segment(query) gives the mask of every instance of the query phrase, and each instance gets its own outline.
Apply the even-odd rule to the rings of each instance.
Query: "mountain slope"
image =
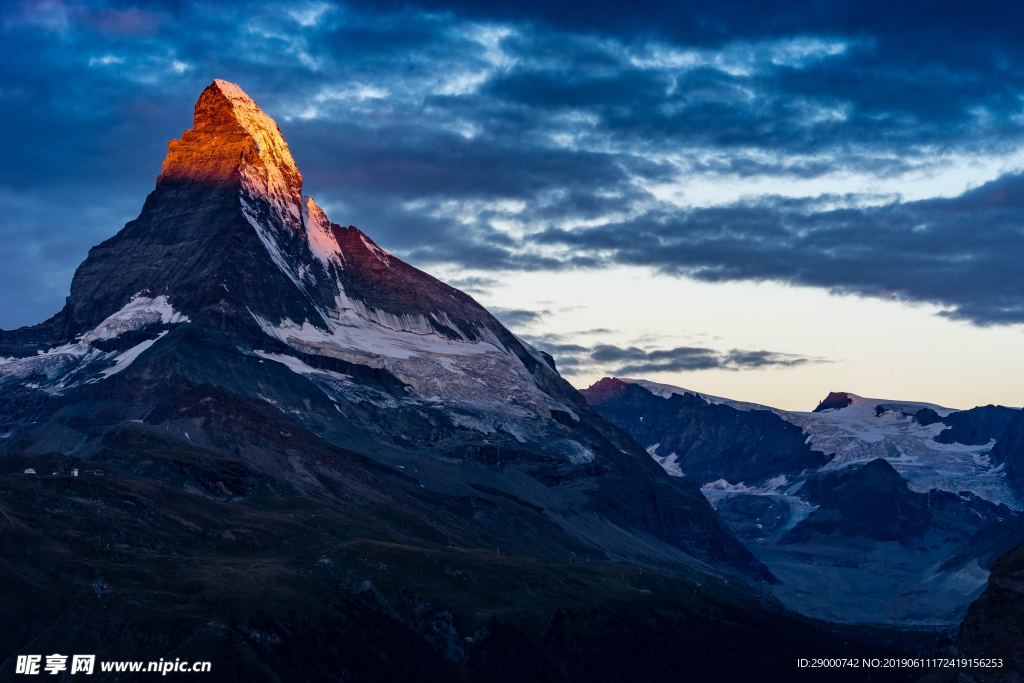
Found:
[[[47,647],[129,657],[214,653],[238,665],[238,678],[334,680],[339,669],[358,680],[400,649],[413,654],[380,670],[380,678],[570,679],[633,674],[652,679],[676,679],[680,670],[716,669],[725,680],[769,669],[782,676],[810,643],[821,653],[895,652],[873,631],[837,630],[788,613],[766,592],[773,575],[732,535],[692,480],[669,476],[629,436],[597,415],[543,355],[517,338],[471,298],[388,254],[356,228],[333,224],[302,190],[302,180],[277,126],[238,87],[216,80],[199,98],[193,128],[171,144],[162,172],[138,218],[91,252],[76,273],[65,308],[42,325],[0,333],[0,482],[3,601],[0,660],[44,641]]]
[[[131,419],[205,447],[244,444],[252,436],[237,432],[224,439],[215,428],[178,417],[182,396],[205,384],[272,406],[334,445],[368,451],[393,465],[409,456],[388,454],[394,449],[414,451],[434,469],[443,461],[456,473],[435,473],[440,486],[463,476],[486,479],[507,468],[507,486],[600,547],[629,556],[645,545],[618,530],[635,528],[667,545],[652,554],[679,551],[756,575],[767,575],[718,521],[694,487],[665,477],[630,441],[592,416],[584,402],[537,351],[520,341],[471,298],[384,252],[359,230],[330,223],[316,204],[302,193],[302,178],[276,124],[235,85],[216,80],[198,99],[193,128],[170,144],[163,170],[139,217],[93,251],[75,273],[67,303],[59,315],[39,328],[4,333],[0,341],[8,360],[0,369],[5,394],[0,410],[8,435],[2,447],[27,452],[57,451],[86,456],[103,447],[108,431]],[[262,469],[306,488],[317,486],[301,464],[276,461],[253,442],[245,456]],[[602,523],[580,517],[595,512]]]
[[[864,398],[844,392],[831,392],[811,413],[794,412],[719,398],[647,381],[606,378],[582,392],[596,411],[633,436],[669,473],[695,481],[736,534],[781,580],[774,592],[793,609],[832,620],[907,623],[954,624],[984,587],[988,569],[996,557],[1021,541],[1020,499],[1014,494],[1014,425],[1020,410],[991,406],[958,412],[930,404]]]
[[[888,462],[878,458],[865,465],[817,474],[802,485],[798,493],[817,508],[808,518],[800,522],[786,537],[792,540],[808,539],[813,533],[840,534],[846,536],[859,536],[884,541],[896,541],[919,536],[926,531],[929,521],[927,494],[917,494],[911,491]]]
[[[620,382],[606,377],[585,391],[587,402],[607,419],[624,428],[660,462],[684,468],[688,478],[702,485],[718,480],[755,485],[780,475],[791,475],[826,464],[829,457],[808,447],[802,430],[768,410],[740,411],[726,404],[709,401],[695,394],[670,394],[662,400],[652,400],[653,395],[645,385]]]
[[[38,456],[7,458],[0,485],[5,521],[0,536],[3,609],[0,636],[0,669],[13,672],[15,652],[96,652],[100,659],[212,660],[214,681],[531,681],[674,681],[683,671],[697,680],[786,680],[799,653],[808,648],[829,657],[894,656],[918,653],[929,644],[912,635],[827,626],[770,608],[736,584],[706,574],[698,585],[681,572],[588,559],[551,552],[553,533],[540,514],[511,499],[486,495],[439,498],[414,482],[340,451],[329,452],[351,490],[358,488],[365,495],[301,494],[223,454],[158,439],[144,429],[122,433],[101,456],[105,477],[26,477],[9,474],[26,465],[61,467],[96,463]],[[487,539],[472,538],[466,519],[489,520]],[[137,477],[112,470],[124,459],[145,461]],[[913,680],[907,674],[884,679]]]
[[[1024,410],[1016,412],[1015,416],[1008,424],[1005,432],[996,442],[990,453],[992,463],[1003,468],[1008,483],[1011,488],[1019,497],[1024,498]]]

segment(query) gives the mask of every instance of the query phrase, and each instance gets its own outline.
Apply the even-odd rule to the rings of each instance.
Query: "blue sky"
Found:
[[[60,308],[74,269],[89,249],[136,215],[154,181],[168,141],[188,127],[195,97],[215,76],[237,82],[279,121],[306,179],[306,186],[335,222],[362,226],[383,246],[469,290],[522,334],[555,352],[567,374],[581,384],[607,373],[646,375],[777,403],[802,404],[847,379],[863,378],[862,393],[940,391],[957,405],[988,399],[1020,404],[1013,365],[1024,319],[1024,79],[1021,10],[1010,4],[913,2],[629,3],[486,2],[128,3],[38,1],[5,3],[0,11],[2,135],[0,167],[0,328],[36,323]],[[775,323],[740,324],[734,319],[760,315],[744,307],[768,292]],[[915,349],[891,361],[910,372],[876,367],[894,342]],[[627,300],[659,303],[610,305],[617,292],[594,298],[612,279]],[[824,325],[837,341],[812,343]],[[779,377],[799,389],[780,394]],[[983,369],[972,362],[979,353],[991,359]],[[930,382],[942,367],[944,389]],[[622,306],[647,312],[641,322]]]

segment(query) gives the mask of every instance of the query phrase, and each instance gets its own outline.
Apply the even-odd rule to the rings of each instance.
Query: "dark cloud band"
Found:
[[[1020,265],[1024,252],[1024,176],[1010,175],[955,198],[891,204],[868,208],[816,210],[812,202],[752,203],[687,211],[663,210],[646,214],[635,220],[572,231],[551,228],[537,238],[539,242],[566,247],[578,254],[597,253],[608,263],[643,265],[708,281],[775,280],[866,296],[942,305],[945,315],[983,325],[1024,323],[1024,272]]]
[[[775,368],[786,368],[830,362],[824,358],[760,350],[734,350],[722,351],[706,347],[688,346],[669,348],[650,348],[633,345],[623,346],[605,343],[589,346],[541,338],[532,339],[534,344],[554,357],[561,372],[571,375],[586,373],[608,374],[620,376],[639,376],[665,372],[676,373],[709,370],[751,370]]]

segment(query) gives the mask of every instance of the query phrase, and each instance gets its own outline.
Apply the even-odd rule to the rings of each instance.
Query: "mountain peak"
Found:
[[[612,377],[603,377],[589,387],[581,391],[590,405],[599,405],[614,400],[622,395],[628,389],[629,384],[620,379]]]
[[[193,127],[183,133],[182,137],[170,142],[159,181],[221,183],[247,176],[261,193],[294,199],[301,195],[302,178],[277,123],[258,106],[255,101],[236,84],[216,79],[204,90],[195,105]]]
[[[847,392],[830,392],[818,405],[813,411],[814,413],[822,412],[826,410],[845,408],[852,404],[861,400],[861,397]]]
[[[221,79],[214,79],[207,89],[216,89],[226,96],[240,100],[245,100],[255,105],[254,101],[241,87],[234,83]]]

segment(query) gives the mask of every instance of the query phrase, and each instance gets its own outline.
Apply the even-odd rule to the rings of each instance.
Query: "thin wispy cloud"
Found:
[[[632,344],[622,345],[605,342],[583,344],[565,341],[558,337],[536,337],[530,339],[538,348],[553,356],[561,373],[573,376],[603,375],[612,376],[643,376],[665,373],[677,374],[713,370],[733,371],[779,369],[833,362],[828,358],[756,349],[719,349],[703,346],[683,346],[666,348],[655,345]]]

